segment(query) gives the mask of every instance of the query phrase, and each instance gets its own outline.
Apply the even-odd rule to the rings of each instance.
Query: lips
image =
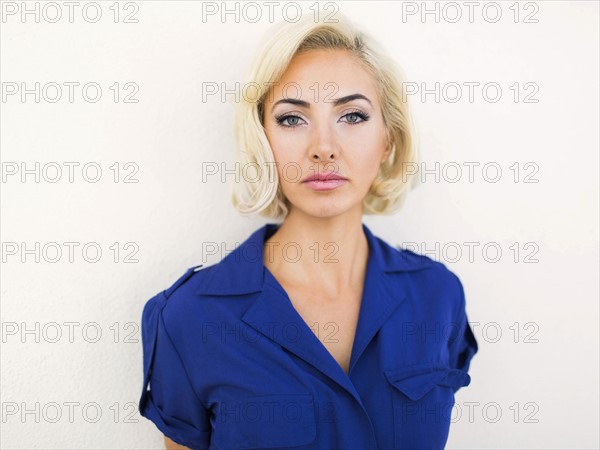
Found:
[[[309,176],[303,180],[304,183],[309,182],[327,182],[332,181],[347,180],[347,178],[341,176],[334,172],[326,172],[322,173],[317,173]]]

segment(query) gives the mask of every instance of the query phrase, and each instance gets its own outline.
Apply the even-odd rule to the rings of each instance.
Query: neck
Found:
[[[340,293],[355,285],[360,286],[364,279],[369,250],[367,240],[362,227],[362,211],[334,217],[320,218],[299,213],[292,210],[277,231],[264,244],[264,264],[273,273],[292,285],[316,287],[325,294],[335,299]]]

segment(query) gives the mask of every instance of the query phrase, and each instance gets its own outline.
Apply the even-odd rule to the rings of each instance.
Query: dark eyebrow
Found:
[[[372,103],[366,96],[356,93],[358,94],[353,94],[333,100],[334,106],[338,106],[349,102],[357,99],[361,99],[366,100],[373,107]],[[281,103],[288,103],[302,107],[306,108],[310,108],[310,104],[306,101],[290,98],[281,99],[274,103],[272,110],[276,107],[275,106]]]
[[[271,108],[272,110],[279,104],[284,103],[288,103],[299,106],[307,108],[310,108],[310,104],[308,102],[301,100],[290,98],[283,98],[274,103],[273,107]]]
[[[337,99],[333,102],[335,106],[340,106],[338,105],[344,104],[356,99],[361,99],[365,100],[372,106],[373,106],[370,100],[365,96],[357,93],[358,94],[353,94],[343,97]]]

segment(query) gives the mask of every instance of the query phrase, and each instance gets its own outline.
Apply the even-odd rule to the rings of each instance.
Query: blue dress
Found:
[[[446,445],[456,390],[470,383],[469,363],[479,348],[467,320],[463,287],[458,277],[441,263],[422,255],[390,246],[362,224],[369,246],[366,276],[348,374],[341,367],[295,309],[282,287],[263,263],[263,244],[280,226],[270,222],[252,233],[249,238],[215,265],[192,267],[171,286],[147,301],[142,312],[143,384],[138,411],[174,442],[195,449],[442,449]]]

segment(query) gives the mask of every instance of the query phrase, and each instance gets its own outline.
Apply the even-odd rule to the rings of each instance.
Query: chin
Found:
[[[320,218],[326,218],[339,216],[352,210],[356,205],[353,203],[347,203],[338,199],[330,198],[332,199],[321,199],[308,205],[298,205],[294,207],[301,210],[308,215]]]

